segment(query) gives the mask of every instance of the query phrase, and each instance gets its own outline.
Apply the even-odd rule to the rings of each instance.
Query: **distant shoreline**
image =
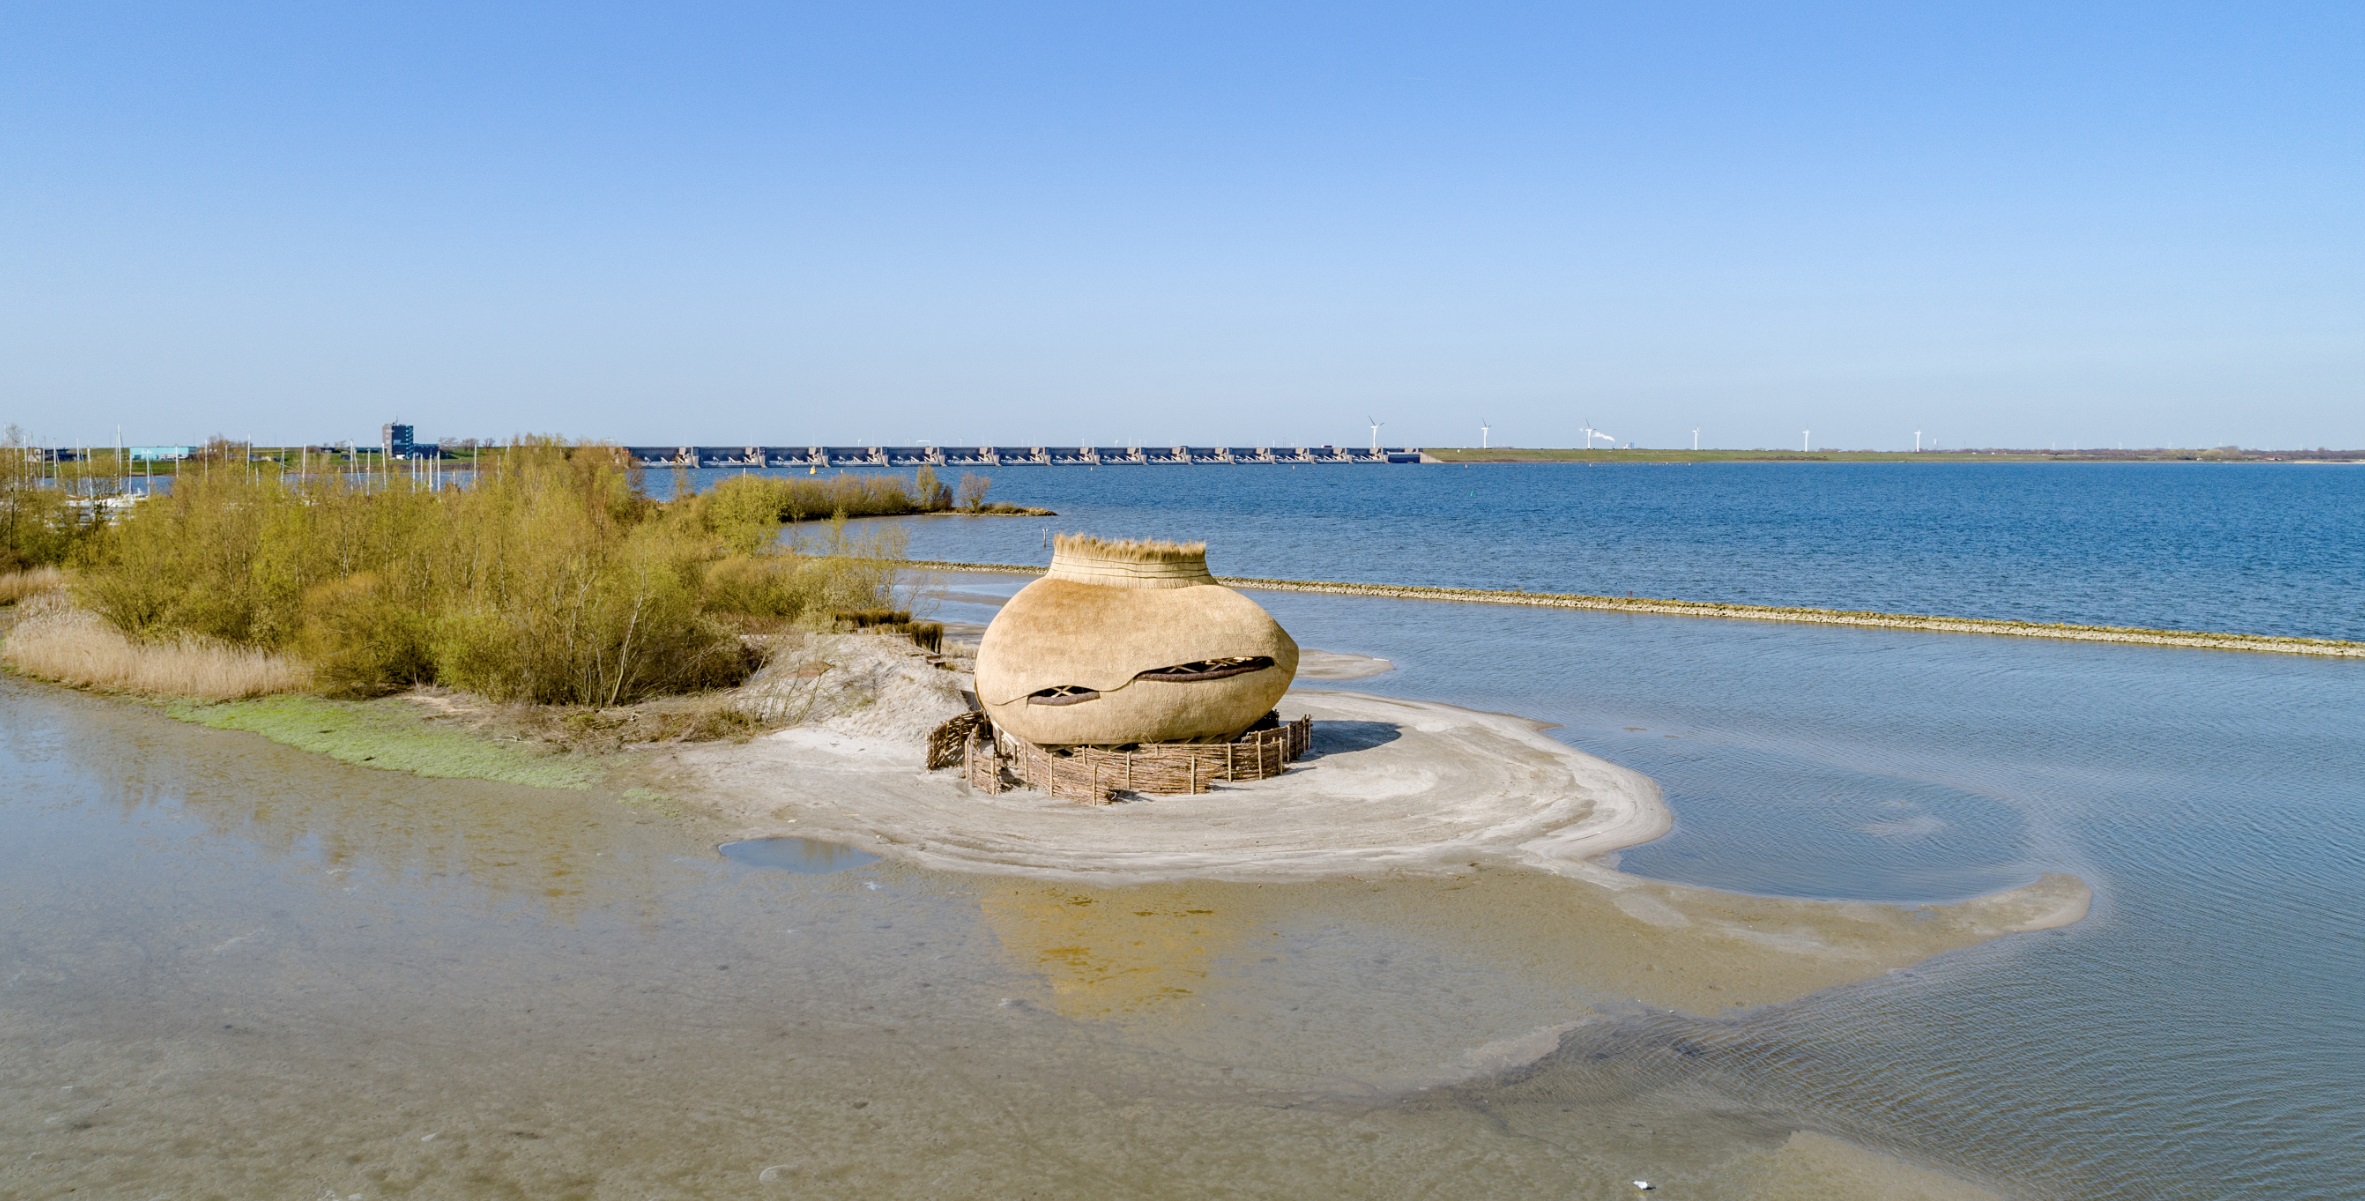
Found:
[[[2280,636],[1970,618],[1802,607],[1767,606],[1643,598],[1411,585],[1234,577],[1217,577],[1220,583],[1241,589],[1616,612],[1891,629],[2342,658],[2365,658],[2365,642]],[[902,566],[925,570],[1038,575],[1045,569],[1025,565],[908,560]]]
[[[1950,451],[1794,451],[1761,449],[1733,450],[1529,448],[1427,448],[1422,449],[1423,461],[1448,464],[1573,463],[1856,462],[1992,463],[2001,462],[2127,463],[2304,463],[2365,465],[2365,450],[2267,450],[2226,447],[2199,449],[2179,448],[2046,450],[2026,449],[1977,449]]]

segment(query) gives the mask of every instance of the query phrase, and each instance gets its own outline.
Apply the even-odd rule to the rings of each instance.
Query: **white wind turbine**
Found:
[[[1376,456],[1379,452],[1379,431],[1384,424],[1373,418],[1367,417],[1371,430],[1371,451]]]
[[[1482,416],[1481,429],[1482,436],[1481,441],[1481,449],[1487,449],[1489,443],[1490,425]]]
[[[1586,436],[1586,450],[1592,450],[1594,439],[1606,440],[1613,449],[1616,444],[1616,438],[1612,435],[1594,428],[1589,423],[1582,429]]]

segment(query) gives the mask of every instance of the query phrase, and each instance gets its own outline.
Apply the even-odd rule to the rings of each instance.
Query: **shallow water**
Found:
[[[1747,1196],[1747,1167],[1798,1129],[1819,1129],[2027,1197],[2350,1197],[2365,1168],[2354,1083],[2365,1076],[2365,728],[2365,666],[2282,657],[1276,594],[1263,598],[1306,645],[1387,657],[1398,670],[1350,686],[1544,717],[1570,742],[1659,778],[1678,817],[1674,835],[1623,855],[1631,872],[1780,894],[1919,900],[1963,896],[2067,869],[2096,887],[2094,916],[2066,931],[2007,939],[1803,1001],[1715,1019],[1656,1012],[1594,987],[1526,875],[1096,890],[918,872],[885,860],[823,873],[768,870],[718,855],[719,832],[622,797],[413,778],[348,766],[134,708],[0,679],[0,1170],[0,1195],[259,1196],[1149,1195],[1624,1196],[1643,1177],[1669,1197]],[[964,578],[943,616],[982,616],[1021,579]]]
[[[1909,899],[1971,894],[2054,869],[2077,873],[2097,888],[2095,915],[2070,931],[1970,953],[1736,1030],[1665,1072],[1747,1077],[1737,1092],[1810,1097],[1835,1131],[1978,1163],[2008,1162],[2016,1179],[2132,1196],[2349,1195],[2365,1176],[2365,1126],[2353,1104],[2365,1056],[2365,798],[2365,672],[2359,665],[2211,652],[2037,644],[2005,639],[1504,611],[1479,615],[1442,606],[1317,605],[1273,595],[1271,608],[1312,644],[1384,654],[1402,669],[1361,686],[1496,707],[1564,723],[1569,742],[1655,776],[1678,816],[1674,834],[1622,856],[1627,871],[1751,892]]]
[[[844,846],[793,837],[773,837],[726,842],[717,847],[718,853],[727,860],[747,867],[807,874],[833,874],[878,863],[879,856]]]
[[[2067,870],[2097,888],[2095,914],[2073,929],[1982,948],[1757,1019],[1705,1028],[1686,1021],[1584,1032],[1563,1060],[1606,1040],[1617,1056],[1657,1057],[1645,1076],[1808,1106],[1825,1129],[2002,1173],[2036,1195],[2205,1197],[2270,1187],[2279,1195],[2344,1197],[2365,1174],[2365,1128],[2352,1103],[2365,1055],[2365,726],[2365,665],[2242,654],[1284,594],[1258,596],[1305,645],[1383,656],[1399,666],[1354,689],[1446,701],[1560,722],[1559,738],[1657,778],[1678,819],[1672,835],[1621,855],[1623,869],[1656,878],[1759,893],[1907,901],[1964,897]],[[957,577],[947,591],[979,597],[1016,590],[1023,578]],[[956,620],[989,618],[992,607],[974,600],[941,605]],[[1553,1099],[1548,1074],[1514,1093]]]
[[[252,1196],[1205,1195],[1212,1187],[1262,1195],[1616,1195],[1640,1168],[1714,1197],[1719,1173],[1775,1147],[1791,1128],[1760,1112],[1651,1086],[1563,1107],[1580,1137],[1561,1142],[1508,1135],[1478,1091],[1405,1096],[1425,1084],[1467,1076],[1472,1053],[1527,1035],[1529,1058],[1606,997],[1571,988],[1565,969],[1530,954],[1540,936],[1521,914],[1538,878],[1484,881],[1088,889],[920,873],[883,862],[827,874],[762,870],[724,860],[697,828],[612,798],[376,773],[130,708],[0,680],[0,1060],[0,1195]],[[1440,922],[1442,887],[1454,887],[1460,921]]]

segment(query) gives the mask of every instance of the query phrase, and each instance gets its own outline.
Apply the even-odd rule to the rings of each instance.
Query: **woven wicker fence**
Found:
[[[988,726],[984,713],[972,710],[959,715],[938,726],[929,736],[926,753],[926,770],[936,770],[961,764],[973,735]]]
[[[1234,740],[1218,743],[1149,743],[1123,751],[1093,747],[1047,748],[1007,735],[973,712],[953,719],[931,736],[929,751],[930,768],[960,763],[971,786],[992,794],[1014,786],[1030,787],[1057,797],[1097,804],[1109,802],[1117,793],[1192,794],[1208,792],[1217,781],[1263,779],[1279,775],[1311,748],[1311,717],[1281,725],[1274,715]],[[955,761],[948,745],[957,738],[961,750]]]

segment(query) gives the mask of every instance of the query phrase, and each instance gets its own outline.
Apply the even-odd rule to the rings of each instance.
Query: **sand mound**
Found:
[[[924,773],[915,742],[841,718],[783,732],[742,745],[694,748],[680,755],[710,801],[756,836],[789,834],[838,841],[934,868],[1115,881],[1187,878],[1284,880],[1396,870],[1447,870],[1482,861],[1565,869],[1581,859],[1655,838],[1668,828],[1668,814],[1649,778],[1566,747],[1529,720],[1433,704],[1339,692],[1305,691],[1284,698],[1283,716],[1311,713],[1316,721],[1313,755],[1279,779],[1232,784],[1200,796],[1159,796],[1094,808],[1023,790],[991,797],[968,790],[954,772]]]
[[[731,705],[763,721],[791,723],[864,740],[909,745],[915,759],[929,731],[970,707],[960,692],[966,675],[937,667],[922,650],[899,638],[867,634],[809,635],[779,648],[764,668],[732,694]]]

